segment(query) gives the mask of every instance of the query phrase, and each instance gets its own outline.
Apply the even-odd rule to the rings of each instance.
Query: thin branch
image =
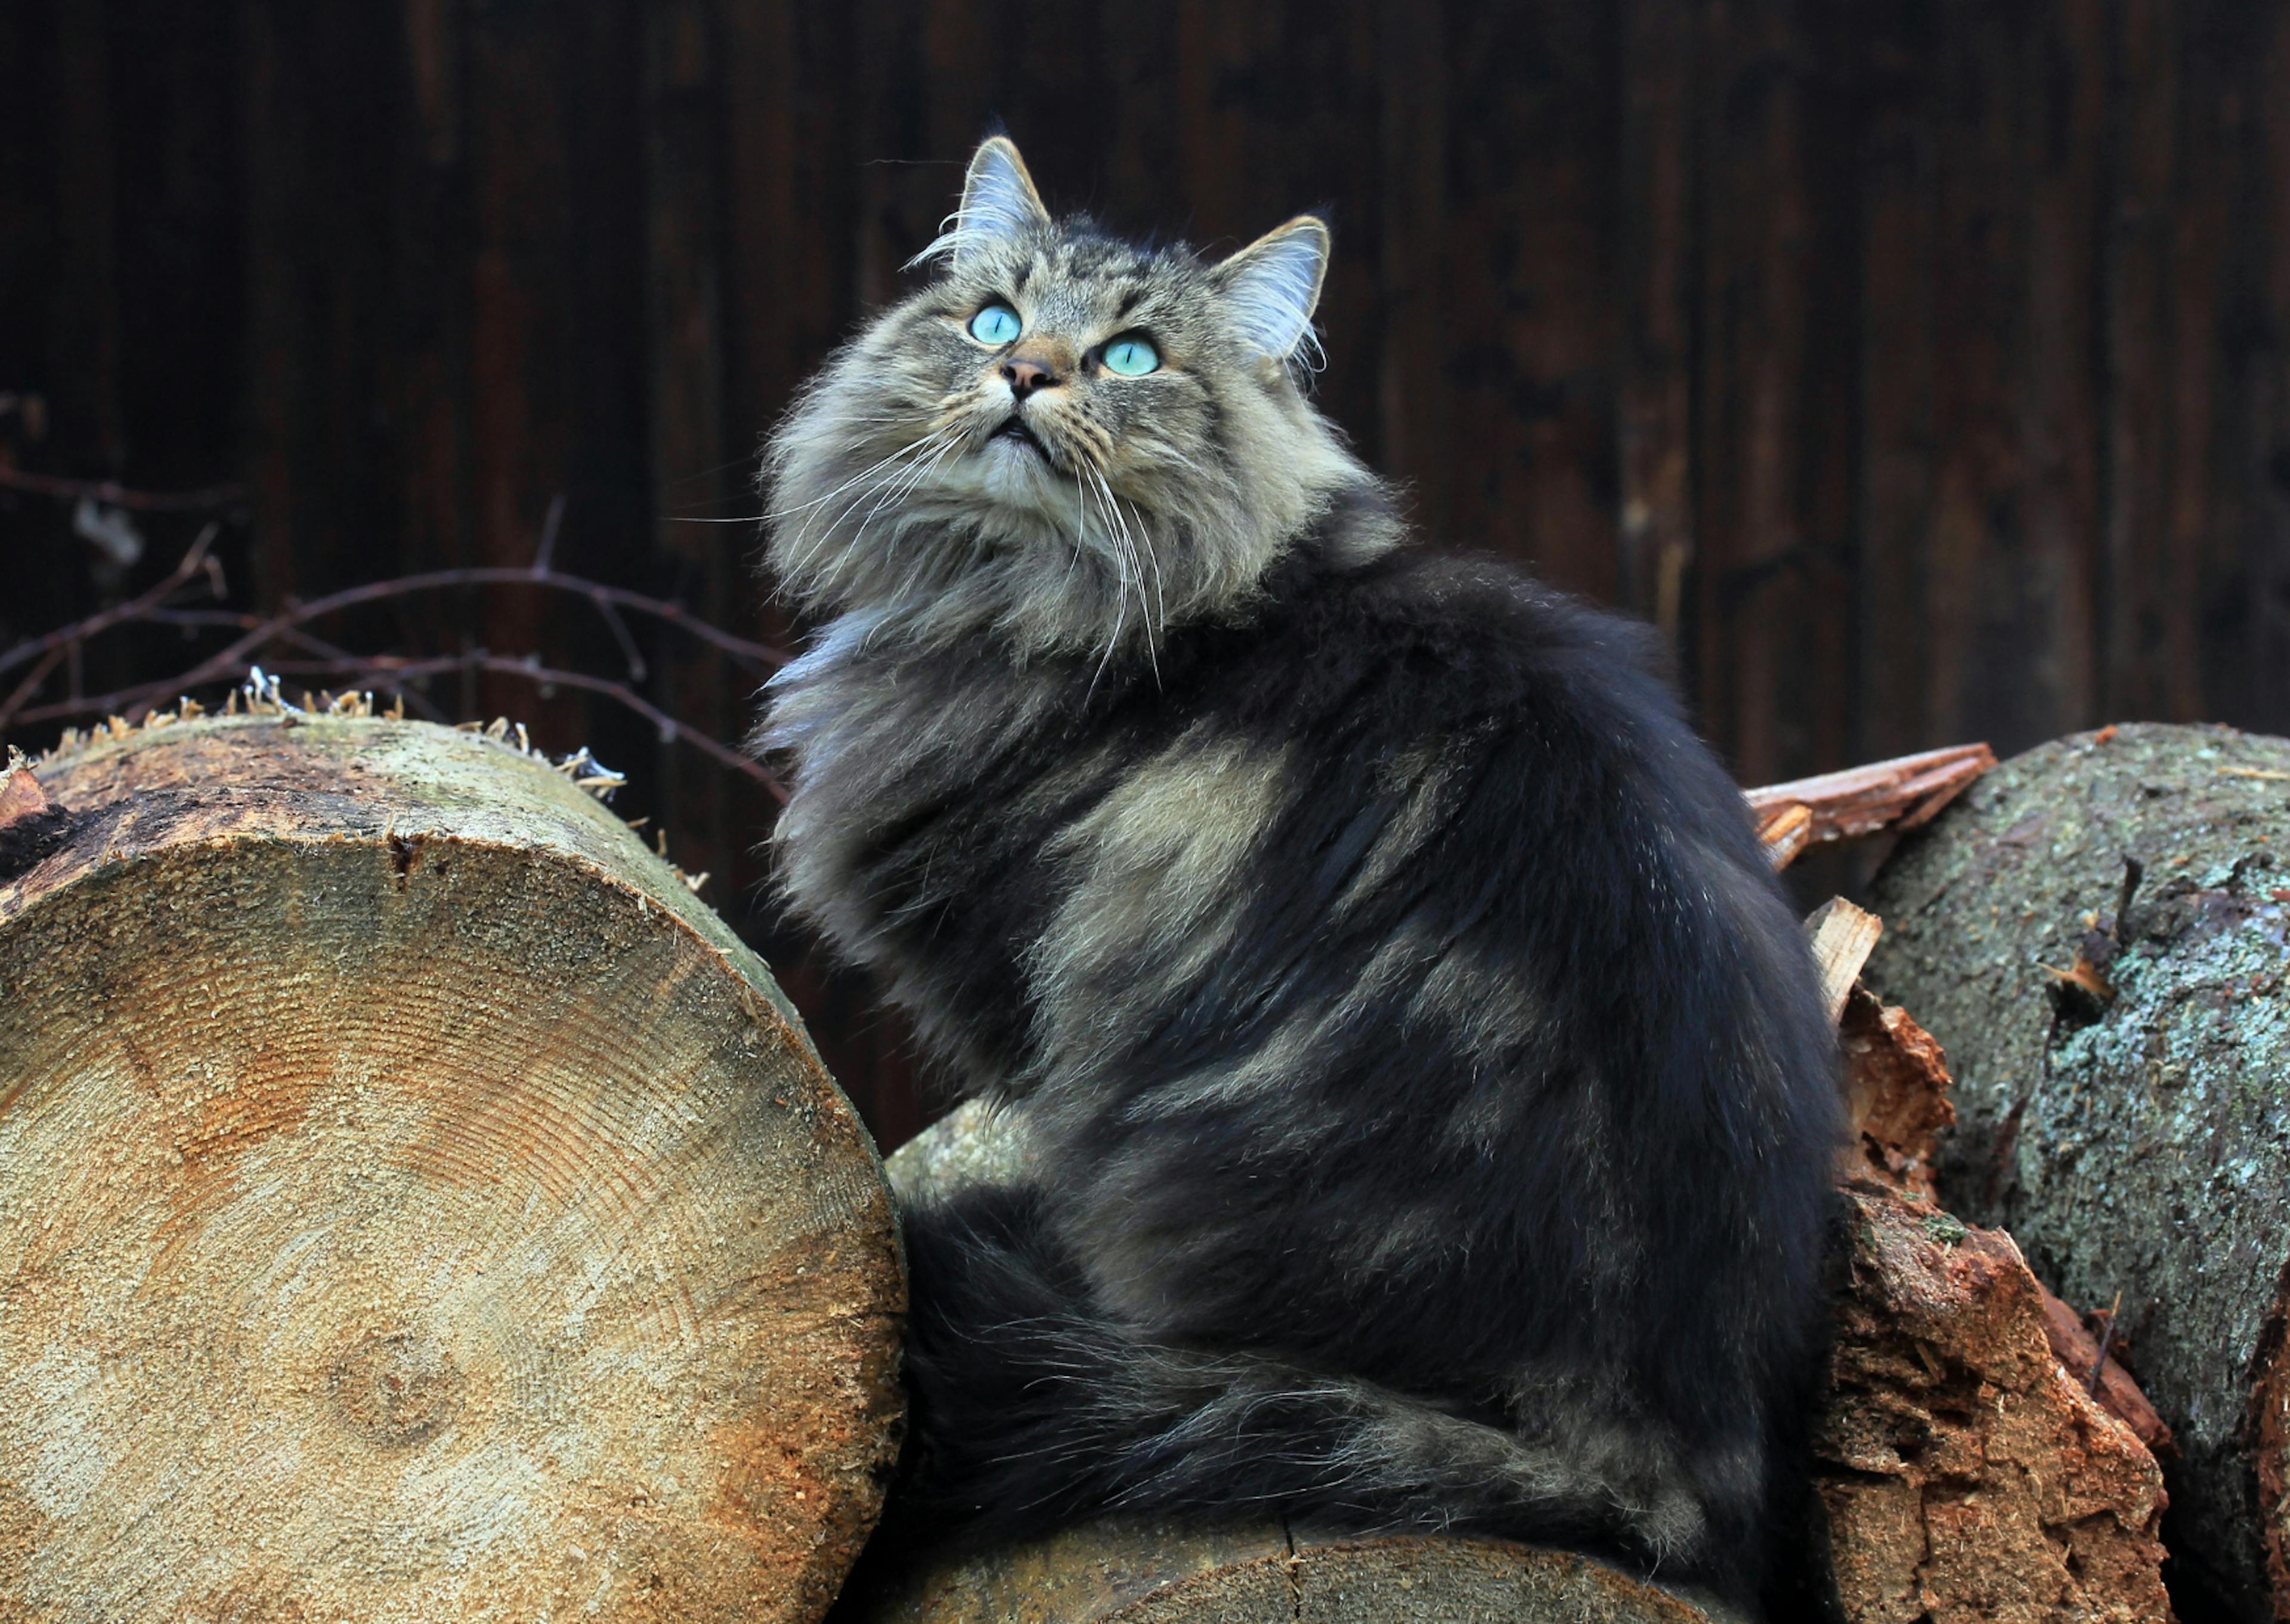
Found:
[[[0,655],[0,673],[32,659],[40,662],[0,706],[0,727],[4,727],[60,661],[80,643],[115,626],[148,617],[195,576],[206,572],[212,591],[222,590],[219,566],[208,556],[220,528],[212,522],[204,527],[170,574],[141,595],[59,630],[23,642]]]
[[[269,643],[288,630],[342,610],[423,592],[465,586],[532,585],[586,596],[612,626],[615,609],[626,608],[667,623],[724,652],[751,670],[768,671],[786,663],[788,655],[774,647],[726,632],[669,601],[552,571],[484,566],[440,571],[369,583],[291,606],[268,619],[244,617],[243,636],[183,673],[108,695],[112,710],[136,720],[140,712],[183,690],[235,676]],[[187,553],[185,561],[161,584],[134,600],[0,652],[0,673],[59,647],[72,648],[102,630],[149,615],[199,567]],[[37,684],[20,686],[0,708],[0,728],[53,713],[54,707],[22,709]],[[622,625],[613,628],[625,655],[636,647]],[[192,550],[202,561],[212,537],[204,536]],[[78,714],[96,703],[89,700],[68,714]]]
[[[235,505],[244,500],[244,488],[234,483],[180,492],[156,492],[129,488],[108,480],[91,481],[42,475],[0,465],[0,487],[70,500],[86,498],[114,507],[148,512],[208,512]]]

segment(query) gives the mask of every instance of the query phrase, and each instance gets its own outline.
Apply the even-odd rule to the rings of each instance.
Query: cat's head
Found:
[[[918,260],[940,266],[934,281],[882,315],[826,364],[772,438],[765,464],[772,568],[795,600],[821,613],[863,612],[878,635],[938,645],[984,632],[1023,655],[1149,649],[1169,627],[1245,603],[1269,565],[1340,496],[1373,483],[1300,388],[1330,245],[1323,222],[1301,216],[1215,263],[1181,246],[1141,248],[1106,235],[1086,219],[1053,219],[1011,141],[996,136],[973,156],[958,211]],[[1367,553],[1392,544],[1389,524],[1353,525],[1343,546]]]

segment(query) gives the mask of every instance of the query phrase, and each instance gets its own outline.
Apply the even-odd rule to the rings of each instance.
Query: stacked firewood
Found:
[[[1573,1556],[1470,1540],[1343,1538],[1273,1522],[1213,1533],[1104,1523],[1021,1550],[872,1549],[859,1587],[844,1579],[878,1510],[898,1439],[896,1187],[1024,1177],[1028,1148],[988,1117],[964,1111],[881,1167],[765,969],[600,801],[616,780],[584,755],[551,764],[509,727],[457,732],[340,700],[292,705],[271,687],[222,716],[160,712],[0,769],[0,1616],[70,1621],[277,1618],[788,1620],[1571,1620],[1707,1624],[1713,1606]],[[1863,908],[1832,902],[1807,923],[1838,1028],[1852,1132],[1840,1154],[1838,1310],[1828,1395],[1817,1420],[1803,1616],[1861,1624],[2165,1620],[2164,1557],[2190,1615],[2290,1620],[2290,1224],[2289,1021],[2290,744],[2213,730],[2124,727],[2048,746],[1997,769],[1978,745],[1751,792],[1777,867],[1826,839],[1907,836]]]

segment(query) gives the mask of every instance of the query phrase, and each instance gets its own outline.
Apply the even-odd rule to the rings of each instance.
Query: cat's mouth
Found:
[[[1014,440],[1047,462],[1053,460],[1046,445],[1025,422],[1021,417],[1014,413],[989,436],[989,441]]]

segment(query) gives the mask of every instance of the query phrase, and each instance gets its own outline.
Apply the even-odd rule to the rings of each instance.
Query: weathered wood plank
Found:
[[[1854,652],[1849,668],[1854,701],[1854,754],[1886,757],[1931,743],[1934,692],[1932,591],[1939,438],[1936,392],[1943,342],[1938,287],[1940,9],[1918,0],[1868,10],[1860,87],[1864,101],[1859,190],[1862,252],[1855,276],[1861,303],[1858,479],[1860,496],[1854,524]]]
[[[725,212],[718,157],[718,44],[709,0],[671,0],[643,8],[647,398],[653,551],[673,565],[679,600],[710,624],[728,624],[745,586],[738,560],[753,544],[744,528],[682,521],[687,516],[724,517],[721,497],[736,483],[734,442],[725,419],[724,268],[721,233]],[[675,852],[729,852],[741,844],[731,783],[718,767],[668,740],[658,743],[653,770],[654,817]],[[743,685],[720,652],[679,638],[659,644],[651,690],[666,709],[717,740],[741,735]]]
[[[1378,223],[1381,341],[1378,354],[1346,356],[1347,368],[1374,371],[1377,388],[1376,448],[1378,470],[1408,483],[1414,520],[1436,544],[1453,544],[1452,437],[1457,429],[1455,406],[1442,371],[1453,340],[1448,315],[1449,231],[1447,207],[1449,126],[1446,10],[1441,0],[1382,0],[1376,12],[1381,141]]]
[[[1808,278],[1813,245],[1804,124],[1810,56],[1794,10],[1775,1],[1709,12],[1703,52],[1710,85],[1699,108],[1704,169],[1701,373],[1697,428],[1696,686],[1706,728],[1740,775],[1754,780],[1784,777],[1814,764],[1798,703],[1799,628],[1809,620],[1808,576],[1815,563],[1803,500],[1808,423]]]
[[[1453,507],[1455,542],[1527,561],[1552,584],[1610,600],[1618,589],[1616,366],[1621,340],[1621,308],[1613,294],[1618,242],[1621,105],[1613,88],[1621,46],[1618,10],[1556,4],[1463,8],[1454,13],[1447,68],[1450,257],[1447,379],[1455,436]]]
[[[1693,255],[1696,244],[1693,199],[1697,8],[1688,0],[1632,0],[1625,6],[1620,72],[1621,101],[1619,255],[1622,295],[1622,373],[1618,391],[1620,454],[1617,586],[1618,599],[1654,623],[1675,651],[1683,634],[1687,572],[1694,555],[1693,466]]]

